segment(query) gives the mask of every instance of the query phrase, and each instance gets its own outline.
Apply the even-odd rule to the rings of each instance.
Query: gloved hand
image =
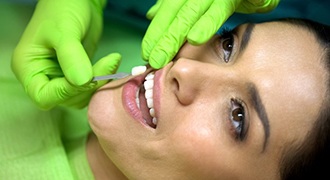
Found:
[[[90,98],[82,93],[95,89],[95,84],[90,83],[93,76],[93,70],[102,70],[98,68],[93,69],[90,60],[94,52],[102,31],[103,11],[105,4],[105,0],[39,0],[33,15],[18,44],[13,54],[12,61],[12,69],[18,79],[23,85],[28,94],[39,107],[43,109],[49,109],[59,104],[69,104],[73,106],[82,107],[86,104],[86,99]],[[108,70],[108,66],[114,66],[119,61],[109,61],[103,70]],[[78,94],[81,99],[76,99],[74,102],[70,100]],[[110,69],[111,73],[115,69]]]
[[[80,108],[84,107],[88,104],[91,97],[95,91],[96,90],[108,82],[110,81],[108,80],[104,80],[91,83],[93,84],[89,90],[82,87],[81,89],[66,83],[66,81],[63,77],[62,80],[57,80],[63,82],[55,82],[54,85],[56,86],[64,84],[63,85],[63,89],[66,89],[68,94],[66,94],[66,97],[61,98],[63,99],[67,99],[61,104],[67,106]],[[121,60],[121,55],[117,53],[112,53],[107,56],[102,58],[93,65],[93,76],[99,76],[103,75],[114,74],[117,70],[120,64]],[[52,91],[52,85],[50,84],[48,86]],[[58,95],[57,97],[54,98],[58,98]],[[46,89],[45,92],[47,92]]]
[[[275,8],[278,4],[280,0],[158,0],[156,4],[148,10],[147,17],[152,20],[142,41],[142,58],[148,61],[152,67],[157,69],[162,67],[168,63],[175,55],[186,40],[191,44],[196,45],[202,44],[209,40],[219,29],[222,24],[235,12],[244,13],[256,13],[267,12]]]

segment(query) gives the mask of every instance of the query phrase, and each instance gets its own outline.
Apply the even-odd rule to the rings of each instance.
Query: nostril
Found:
[[[181,86],[179,80],[175,78],[172,81],[172,87],[173,92],[179,103],[185,106],[188,105],[192,103],[195,96],[193,92],[192,94],[193,89],[188,90],[189,87]]]
[[[191,104],[198,93],[198,92],[201,87],[199,86],[201,82],[200,83],[201,80],[199,75],[200,73],[198,68],[199,68],[200,63],[188,59],[182,58],[179,59],[174,63],[168,74],[170,89],[174,94],[179,102],[181,104],[185,106]],[[197,71],[197,75],[196,77],[196,73]]]
[[[173,89],[175,93],[179,92],[180,87],[179,82],[176,78],[173,78],[172,81],[172,86],[170,86],[174,88]]]

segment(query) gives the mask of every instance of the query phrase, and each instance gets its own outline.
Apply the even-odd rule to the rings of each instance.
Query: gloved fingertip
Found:
[[[111,54],[106,57],[109,62],[106,63],[108,66],[110,61],[112,63],[110,63],[111,65],[111,69],[116,70],[117,70],[117,69],[119,66],[121,62],[122,58],[121,54],[117,53],[113,53]]]
[[[157,1],[155,5],[154,5],[147,11],[146,15],[147,19],[152,20],[156,14],[160,7],[160,3],[161,5],[160,1]]]
[[[117,53],[113,53],[108,55],[110,57],[108,58],[113,58],[114,60],[121,61],[122,56],[120,55],[122,54]]]
[[[150,53],[152,49],[151,47],[153,46],[149,46],[149,45],[148,41],[145,37],[142,42],[141,49],[141,56],[143,60],[148,61],[150,56]]]
[[[98,82],[96,81],[91,81],[88,86],[88,87],[92,89],[93,88],[95,88],[98,84]]]
[[[77,87],[75,88],[78,90],[77,93],[85,92],[95,88],[97,86],[97,82],[95,81],[91,81],[89,82],[84,85]]]
[[[146,18],[149,20],[152,20],[155,15],[155,10],[151,8],[146,14]]]
[[[204,35],[206,34],[202,32],[191,31],[193,32],[189,32],[189,34],[187,36],[187,40],[189,44],[196,45],[200,45],[204,43],[208,40],[208,36]]]
[[[80,67],[72,67],[71,69],[67,69],[66,73],[66,77],[69,82],[74,85],[78,86],[82,86],[88,84],[91,80],[93,76],[93,73],[92,68],[88,69]]]
[[[144,61],[148,61],[148,59],[143,51],[141,51],[141,57]]]
[[[163,67],[163,66],[166,64],[162,62],[165,62],[160,60],[154,61],[156,60],[152,60],[150,61],[149,62],[150,66],[155,69],[159,69]]]
[[[187,39],[187,42],[192,45],[197,46],[201,44],[202,44],[199,40],[191,39]]]
[[[85,85],[91,81],[92,77],[89,77],[85,76],[85,77],[77,75],[79,76],[69,82],[73,82],[75,85],[79,86],[81,86]]]

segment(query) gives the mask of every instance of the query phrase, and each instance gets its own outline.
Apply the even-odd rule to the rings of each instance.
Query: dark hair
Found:
[[[307,135],[306,139],[299,145],[285,150],[280,162],[280,176],[282,180],[293,179],[318,179],[322,176],[322,179],[330,179],[330,162],[329,158],[330,152],[329,144],[330,136],[330,75],[330,27],[310,20],[302,19],[298,19],[281,19],[280,22],[283,22],[298,26],[306,29],[315,35],[316,39],[324,50],[323,58],[325,67],[327,71],[327,78],[325,82],[319,82],[322,83],[326,83],[327,89],[322,103],[322,107],[319,112],[319,116],[313,125],[311,131]]]

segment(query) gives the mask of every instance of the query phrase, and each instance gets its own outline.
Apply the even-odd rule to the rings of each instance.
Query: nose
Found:
[[[210,86],[214,86],[216,82],[215,81],[218,75],[219,67],[213,64],[208,63],[189,59],[185,58],[179,58],[174,64],[170,71],[168,75],[170,79],[171,87],[180,103],[183,105],[188,105],[192,103],[199,97],[204,93],[208,93],[207,91],[211,89]]]

